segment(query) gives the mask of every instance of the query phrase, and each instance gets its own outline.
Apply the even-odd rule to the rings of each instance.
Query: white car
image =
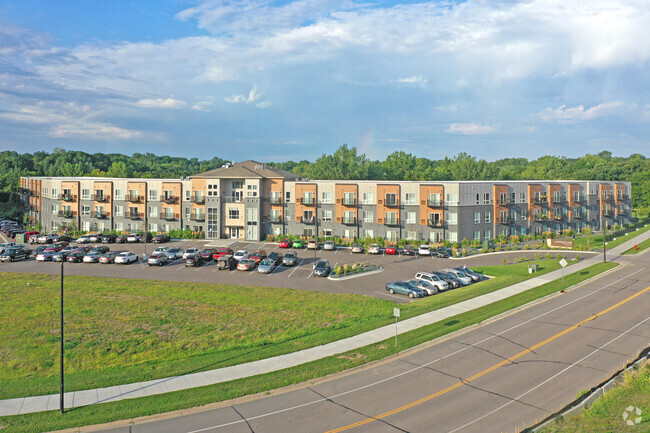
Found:
[[[42,244],[48,243],[52,243],[53,242],[53,238],[56,237],[56,234],[42,234],[44,235],[40,235],[38,239],[38,242]]]
[[[415,274],[415,279],[418,280],[425,281],[436,287],[439,291],[443,291],[449,289],[448,283],[444,281],[437,275],[425,272],[419,272]]]
[[[47,252],[43,251],[39,253],[38,253],[35,258],[36,261],[52,261],[52,258],[54,254],[54,252],[50,251]]]
[[[326,241],[323,246],[323,249],[326,250],[334,250],[336,249],[335,245],[333,241]]]
[[[454,275],[455,277],[461,281],[464,286],[468,285],[472,283],[472,278],[467,276],[465,273],[454,269],[443,269],[443,272]]]
[[[195,254],[200,254],[201,252],[202,251],[198,248],[188,248],[181,257],[185,260],[189,256]]]
[[[16,245],[15,242],[8,242],[6,243],[0,244],[0,254],[5,252],[8,249]]]
[[[369,245],[367,250],[369,254],[380,254],[380,248],[378,244],[374,243],[370,245]]]
[[[114,262],[114,263],[119,264],[125,264],[134,263],[138,261],[138,257],[139,256],[134,253],[130,252],[122,252],[115,257]]]
[[[165,247],[168,249],[164,252],[170,260],[175,260],[183,257],[184,253],[184,250],[180,248],[169,248]]]
[[[421,255],[425,255],[430,256],[431,254],[431,250],[429,245],[420,245],[418,250],[418,254]]]
[[[132,243],[141,242],[142,236],[141,234],[137,233],[133,233],[127,236],[127,242]]]
[[[90,236],[88,235],[83,235],[77,239],[76,242],[77,243],[81,244],[84,243],[89,243],[90,241]]]
[[[250,254],[249,251],[245,250],[238,250],[233,256],[235,260],[239,262],[241,260],[248,256]]]
[[[155,255],[159,253],[166,253],[166,251],[170,248],[166,246],[160,246],[162,247],[158,247],[153,251],[152,255]]]
[[[88,253],[82,258],[83,263],[98,263],[99,261],[99,257],[103,254],[98,251],[92,251]]]

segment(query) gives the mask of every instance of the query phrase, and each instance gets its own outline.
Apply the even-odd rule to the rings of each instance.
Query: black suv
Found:
[[[4,262],[7,261],[13,262],[19,259],[26,259],[30,257],[32,251],[22,246],[17,246],[9,249],[4,252],[0,257],[0,261]]]
[[[168,242],[171,240],[170,239],[169,235],[165,234],[159,234],[155,236],[154,236],[152,240],[153,243],[161,243]]]
[[[106,234],[101,237],[101,241],[103,244],[110,243],[115,243],[116,239],[117,239],[117,235],[115,234],[109,233],[111,234]]]

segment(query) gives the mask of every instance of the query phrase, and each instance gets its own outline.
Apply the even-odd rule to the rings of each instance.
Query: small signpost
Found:
[[[562,284],[564,284],[563,270],[568,264],[568,262],[563,258],[561,259],[559,263],[561,266],[562,267],[561,272],[562,280]]]
[[[394,312],[393,312],[395,319],[395,332],[396,330],[395,339],[395,346],[397,346],[397,332],[398,334],[397,327],[398,319],[400,316],[400,309],[398,308],[394,308]]]

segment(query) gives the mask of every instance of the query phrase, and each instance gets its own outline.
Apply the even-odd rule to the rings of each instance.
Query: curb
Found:
[[[369,271],[356,274],[338,277],[332,277],[332,275],[328,276],[327,279],[333,281],[338,281],[356,278],[374,274],[379,273],[384,271],[384,268],[380,266],[379,269],[377,269]]]

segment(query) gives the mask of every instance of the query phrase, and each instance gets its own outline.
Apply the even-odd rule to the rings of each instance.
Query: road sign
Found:
[[[394,317],[400,317],[400,309],[398,308],[394,308]]]
[[[563,268],[567,266],[568,264],[568,262],[563,258],[559,263]]]

